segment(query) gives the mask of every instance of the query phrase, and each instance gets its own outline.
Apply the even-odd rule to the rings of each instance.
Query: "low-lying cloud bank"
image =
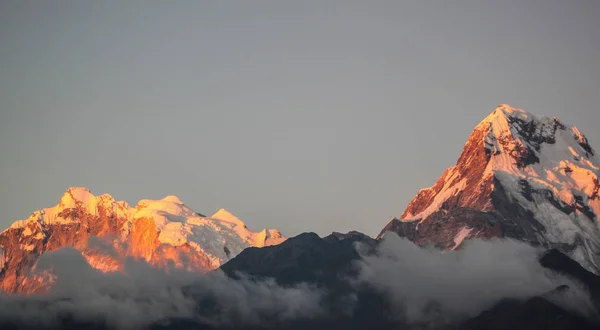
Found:
[[[322,290],[306,284],[283,288],[273,280],[255,281],[249,279],[233,280],[218,272],[207,275],[174,270],[167,272],[153,268],[143,262],[131,259],[126,262],[125,273],[102,273],[90,267],[76,249],[64,248],[51,253],[44,254],[36,266],[37,270],[53,269],[57,279],[50,294],[37,296],[0,296],[0,320],[27,326],[53,326],[68,317],[77,322],[90,322],[120,329],[134,329],[173,319],[185,319],[215,325],[257,324],[265,317],[276,319],[291,319],[318,315]]]
[[[304,283],[283,287],[274,280],[231,279],[219,272],[204,275],[173,270],[166,272],[152,268],[144,262],[128,260],[125,266],[125,273],[104,274],[90,267],[76,249],[64,248],[43,255],[36,268],[40,270],[52,269],[57,278],[52,294],[38,296],[0,296],[0,321],[8,321],[29,326],[57,324],[66,317],[78,322],[98,322],[112,328],[127,329],[139,328],[173,319],[184,319],[220,326],[266,324],[265,320],[284,321],[327,317],[327,289]],[[392,317],[411,323],[428,322],[445,322],[475,315],[504,298],[526,298],[548,292],[563,284],[576,288],[576,284],[541,267],[538,261],[541,251],[524,243],[509,240],[469,241],[460,250],[443,252],[433,249],[419,248],[411,242],[389,234],[373,254],[361,253],[362,257],[355,265],[358,269],[358,277],[349,279],[341,275],[339,281],[350,281],[357,289],[367,283],[388,299],[393,310]],[[585,295],[576,290],[570,302],[587,304]]]
[[[379,246],[375,255],[362,254],[363,259],[357,263],[360,269],[359,281],[371,284],[388,297],[393,305],[399,312],[397,316],[406,318],[408,322],[475,316],[504,298],[526,299],[533,296],[545,294],[560,285],[566,284],[572,288],[568,302],[560,302],[567,308],[589,308],[589,299],[578,284],[541,266],[538,260],[543,251],[520,241],[502,239],[466,241],[459,250],[442,252],[433,248],[421,248],[406,239],[393,235],[387,235]]]

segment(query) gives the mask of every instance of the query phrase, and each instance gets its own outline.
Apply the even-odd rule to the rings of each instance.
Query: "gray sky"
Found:
[[[375,236],[391,216],[400,215],[417,191],[434,183],[446,167],[453,166],[472,128],[502,102],[536,113],[557,117],[580,128],[598,151],[600,144],[600,1],[591,0],[550,0],[456,1],[333,1],[4,1],[0,2],[0,227],[29,216],[34,210],[54,205],[69,186],[88,186],[96,195],[106,193],[135,205],[139,199],[176,195],[196,211],[209,214],[224,206],[253,228],[276,227],[289,236],[309,230],[320,234],[356,229]]]

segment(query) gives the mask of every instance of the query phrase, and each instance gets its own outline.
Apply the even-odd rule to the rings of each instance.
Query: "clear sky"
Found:
[[[539,114],[558,117],[585,132],[594,148],[600,148],[600,2],[595,0],[425,1],[131,1],[39,1],[3,0],[0,9],[0,228],[30,215],[34,210],[54,205],[69,186],[87,186],[95,194],[107,193],[135,205],[139,199],[176,195],[196,211],[210,214],[224,206],[255,230],[273,226],[289,236],[309,230],[322,234],[356,229],[375,236],[391,216],[399,216],[419,189],[432,185],[446,168],[454,164],[472,128],[502,102]]]

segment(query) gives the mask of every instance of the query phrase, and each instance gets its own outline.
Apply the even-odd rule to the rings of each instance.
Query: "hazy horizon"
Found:
[[[323,234],[356,230],[375,236],[392,216],[399,216],[419,189],[432,186],[446,168],[454,165],[471,130],[502,102],[540,115],[554,116],[581,129],[594,149],[600,150],[600,19],[599,1],[460,1],[451,5],[434,1],[374,2],[346,1],[341,5],[312,1],[289,3],[262,1],[238,3],[175,1],[82,2],[78,1],[7,1],[0,2],[0,185],[0,229],[29,216],[33,211],[55,205],[69,186],[85,186],[96,195],[108,193],[135,206],[138,200],[176,195],[193,210],[209,215],[224,207],[253,229],[278,228],[288,237],[308,230]]]

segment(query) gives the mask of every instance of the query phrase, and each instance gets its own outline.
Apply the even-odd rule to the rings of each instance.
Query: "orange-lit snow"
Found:
[[[64,210],[75,209],[86,217],[97,216],[104,212],[111,212],[114,216],[125,219],[120,235],[116,240],[123,246],[128,246],[128,251],[120,252],[160,264],[167,264],[167,260],[161,261],[161,256],[177,263],[183,250],[197,260],[198,266],[210,270],[216,268],[248,247],[254,246],[259,247],[281,243],[285,238],[276,229],[264,229],[258,232],[251,231],[241,220],[223,208],[210,217],[204,217],[187,206],[177,197],[171,195],[159,200],[142,199],[135,207],[130,207],[126,202],[115,201],[113,197],[107,194],[95,196],[87,188],[75,187],[67,190],[57,205],[34,212],[28,219],[16,221],[9,227],[14,229],[23,228],[21,235],[30,237],[35,233],[34,239],[45,239],[43,226],[68,225],[81,220]],[[84,256],[90,265],[103,271],[113,271],[121,268],[117,260],[101,253],[92,253],[85,251]],[[22,250],[33,250],[33,245],[22,245]],[[4,254],[0,253],[0,263],[2,263]],[[176,251],[168,247],[181,249]]]

